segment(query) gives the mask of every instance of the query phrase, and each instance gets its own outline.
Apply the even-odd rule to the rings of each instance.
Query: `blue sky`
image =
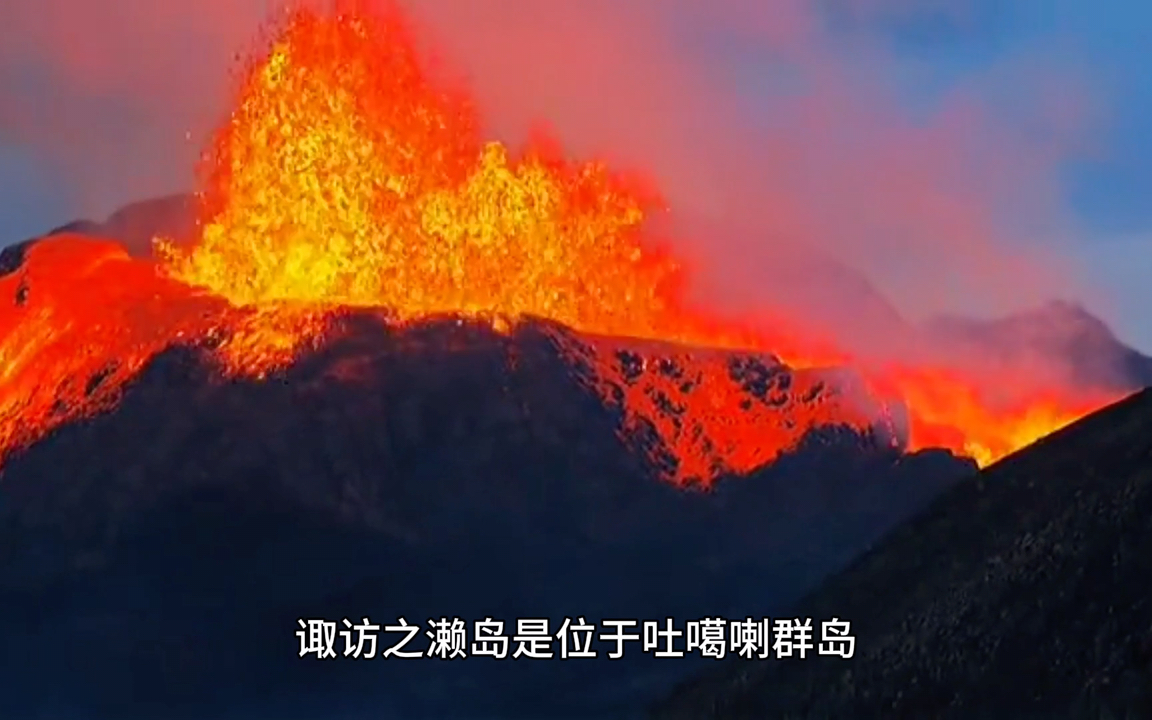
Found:
[[[1081,242],[1075,254],[1098,283],[1114,286],[1119,306],[1108,319],[1122,336],[1147,351],[1152,350],[1152,322],[1147,313],[1152,301],[1152,156],[1152,3],[1124,0],[1097,3],[1089,0],[980,0],[971,22],[958,29],[954,24],[928,21],[907,24],[893,23],[879,29],[890,34],[909,66],[928,67],[938,90],[1012,57],[1031,54],[1056,67],[1063,65],[1091,90],[1097,114],[1090,136],[1093,146],[1090,156],[1065,163],[1063,176],[1064,200],[1082,225]],[[912,102],[932,95],[933,83],[925,83],[923,71],[909,84]]]
[[[1050,116],[1062,106],[1076,114],[1074,140],[1050,172],[1059,187],[1055,193],[1074,242],[1063,251],[1098,296],[1087,302],[1128,342],[1152,353],[1152,322],[1145,309],[1152,306],[1152,116],[1152,4],[1135,0],[1010,0],[819,0],[835,51],[848,66],[857,63],[895,88],[908,114],[928,116],[959,88],[976,89],[989,110],[1020,136],[1033,141],[1054,130]],[[879,48],[885,53],[881,63],[866,51]],[[1039,94],[1033,85],[1039,77],[1047,84]],[[1036,107],[1037,98],[1052,105]]]
[[[38,161],[33,154],[15,145],[0,145],[0,234],[0,241],[7,242],[23,239],[68,221],[69,214],[75,211],[68,197],[68,192],[60,178],[53,177],[53,172]]]
[[[1100,311],[1124,339],[1152,352],[1152,323],[1144,314],[1152,298],[1152,135],[1149,131],[1152,106],[1152,3],[1123,0],[1102,3],[1080,0],[815,0],[823,6],[837,52],[852,63],[857,41],[891,51],[889,60],[873,66],[898,93],[908,113],[927,112],[954,87],[976,83],[993,109],[1014,121],[1019,132],[1048,132],[1050,128],[1030,125],[1032,109],[1018,104],[1014,71],[1041,66],[1053,84],[1050,93],[1091,98],[1086,150],[1059,167],[1060,203],[1077,227],[1073,257],[1094,283],[1115,295],[1114,306]],[[20,240],[85,213],[77,182],[61,168],[52,166],[32,145],[20,146],[0,133],[0,242]],[[177,190],[175,176],[145,166],[172,146],[175,127],[142,126],[138,134],[126,118],[143,117],[137,107],[110,109],[105,123],[121,126],[106,138],[136,138],[137,157],[126,157],[121,148],[92,155],[102,164],[118,163],[138,180],[122,185],[136,194],[143,185],[154,195]],[[0,66],[0,91],[11,92],[18,68]],[[40,92],[63,94],[76,90],[46,82]],[[240,0],[218,0],[208,5],[229,12]],[[100,185],[100,171],[88,168],[84,183]],[[26,4],[24,22],[36,12],[33,0],[15,0]],[[117,204],[138,198],[114,195],[120,186],[108,183]],[[204,64],[191,53],[181,50],[182,62]],[[60,121],[61,132],[76,132],[77,126]],[[873,9],[866,14],[844,12],[845,7]],[[0,60],[11,64],[14,56],[0,49]],[[20,27],[0,16],[0,26]],[[734,61],[717,47],[722,62]],[[11,44],[0,30],[0,46]],[[153,177],[165,177],[165,182],[143,182]],[[745,92],[754,96],[757,90],[750,83]],[[72,0],[50,0],[62,7]]]
[[[1050,60],[1066,63],[1071,69],[1082,68],[1104,111],[1102,134],[1104,157],[1068,167],[1068,201],[1102,238],[1144,233],[1152,227],[1152,135],[1149,131],[1152,103],[1152,4],[1131,0],[1097,3],[1090,0],[1017,0],[1002,2],[981,1],[975,23],[962,29],[931,22],[889,29],[909,58],[929,61],[945,84],[1011,55],[1032,52],[1046,54]]]

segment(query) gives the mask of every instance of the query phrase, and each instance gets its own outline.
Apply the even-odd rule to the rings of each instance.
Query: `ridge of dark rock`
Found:
[[[632,659],[617,663],[505,665],[434,663],[409,667],[301,661],[293,637],[298,617],[409,617],[560,616],[673,618],[774,613],[974,469],[971,462],[935,450],[903,456],[871,438],[836,429],[812,435],[797,451],[745,478],[725,478],[707,492],[679,489],[656,479],[640,453],[619,441],[620,415],[581,385],[578,369],[554,347],[555,329],[531,322],[511,337],[450,318],[395,332],[350,314],[346,336],[263,382],[220,381],[194,348],[175,348],[157,357],[130,386],[116,411],[62,427],[7,463],[0,477],[0,616],[9,619],[0,650],[0,671],[13,688],[0,695],[0,717],[115,718],[295,718],[414,717],[630,716],[699,664]],[[114,237],[142,256],[153,234],[178,235],[189,220],[187,195],[130,205],[101,224],[81,221],[61,229]],[[0,273],[16,270],[31,241],[0,250]]]
[[[1152,390],[1146,390],[1086,418],[954,486],[916,518],[901,525],[845,571],[828,580],[790,611],[803,616],[849,618],[857,632],[857,655],[849,661],[815,656],[806,660],[733,664],[683,685],[653,711],[656,718],[1015,718],[1140,718],[1152,716],[1152,521]]]
[[[400,615],[423,625],[432,617],[550,617],[557,628],[562,617],[657,619],[757,613],[793,598],[972,468],[970,462],[937,451],[901,456],[837,431],[814,437],[808,447],[748,477],[723,480],[713,491],[681,490],[661,480],[617,438],[618,416],[578,383],[545,329],[531,324],[510,336],[450,319],[397,332],[352,315],[340,340],[260,383],[216,379],[194,349],[174,349],[156,358],[128,389],[116,411],[62,427],[10,461],[0,477],[0,614],[7,626],[0,644],[1,716],[8,718],[249,718],[468,717],[609,717],[633,715],[694,665],[635,656],[619,661],[317,661],[297,657],[296,619],[311,617],[392,622]]]

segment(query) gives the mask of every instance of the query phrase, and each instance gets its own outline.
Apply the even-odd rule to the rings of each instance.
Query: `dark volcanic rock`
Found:
[[[698,663],[648,659],[636,648],[621,661],[300,659],[295,635],[300,617],[393,623],[399,615],[424,627],[435,617],[480,618],[551,617],[554,632],[563,617],[658,619],[769,613],[851,558],[876,537],[972,468],[944,452],[900,457],[835,431],[812,439],[808,447],[751,477],[723,481],[714,492],[684,491],[659,480],[615,435],[620,419],[577,382],[545,332],[531,325],[509,338],[453,320],[396,333],[352,317],[346,337],[263,382],[219,381],[191,350],[173,350],[157,358],[130,387],[116,411],[61,428],[8,463],[0,480],[0,667],[0,718],[178,718],[604,717],[638,711]]]
[[[7,246],[0,250],[0,276],[14,272],[22,266],[26,252],[36,240],[29,240]]]
[[[654,713],[659,718],[989,718],[1023,719],[1152,718],[1152,391],[1147,390],[1083,420],[957,485],[936,501],[924,515],[900,527],[871,552],[792,609],[802,617],[851,619],[857,638],[857,656],[849,661],[822,657],[732,665],[680,688]]]

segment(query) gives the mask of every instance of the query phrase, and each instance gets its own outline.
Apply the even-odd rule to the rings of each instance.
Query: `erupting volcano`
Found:
[[[573,362],[589,369],[590,385],[624,412],[626,431],[654,428],[670,457],[672,478],[709,480],[724,472],[748,472],[796,446],[808,431],[822,426],[893,427],[891,438],[910,447],[943,446],[988,463],[1115,399],[1064,385],[1037,386],[979,377],[941,366],[864,366],[846,350],[781,318],[731,318],[688,301],[692,272],[648,228],[664,204],[651,184],[596,163],[567,160],[555,143],[536,139],[520,151],[481,139],[479,116],[469,95],[427,72],[403,14],[393,8],[386,13],[294,11],[243,77],[234,108],[204,158],[197,239],[185,246],[159,237],[155,261],[132,258],[118,246],[65,235],[44,239],[29,247],[19,268],[0,279],[0,452],[8,454],[65,422],[109,408],[126,382],[157,353],[174,343],[206,346],[219,361],[222,374],[265,375],[326,338],[341,307],[378,311],[381,322],[403,325],[446,314],[487,321],[500,331],[533,317],[573,329],[562,341]],[[656,342],[660,361],[629,354],[638,341]],[[826,368],[853,367],[863,382],[842,382]],[[775,373],[776,358],[791,368],[811,372]],[[907,411],[887,416],[901,402]]]

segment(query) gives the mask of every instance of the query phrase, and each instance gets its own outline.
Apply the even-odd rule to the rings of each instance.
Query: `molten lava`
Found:
[[[830,424],[865,429],[877,421],[851,402],[821,399],[801,388],[785,399],[751,406],[727,363],[706,351],[678,350],[673,393],[623,378],[615,338],[637,338],[716,348],[742,348],[770,353],[794,367],[845,365],[852,356],[779,320],[740,323],[688,304],[684,290],[691,274],[648,234],[646,220],[663,209],[659,197],[648,185],[594,162],[571,162],[551,142],[535,141],[519,152],[479,137],[479,118],[467,93],[428,75],[400,12],[329,14],[299,10],[291,14],[277,39],[246,73],[234,109],[205,158],[199,238],[187,247],[159,239],[157,264],[128,258],[118,247],[64,237],[36,243],[19,271],[0,279],[7,304],[0,315],[0,451],[8,452],[68,420],[108,407],[123,384],[155,354],[173,343],[210,343],[227,372],[260,375],[324,335],[326,313],[341,306],[381,308],[398,324],[446,313],[486,319],[500,329],[535,315],[601,339],[589,342],[606,400],[621,403],[631,428],[647,420],[675,457],[679,479],[749,471],[795,446],[810,429]],[[907,403],[912,447],[943,445],[988,463],[1110,400],[1052,387],[995,407],[980,383],[941,368],[890,368],[866,371],[868,385]],[[607,385],[624,389],[623,398],[613,397]]]

